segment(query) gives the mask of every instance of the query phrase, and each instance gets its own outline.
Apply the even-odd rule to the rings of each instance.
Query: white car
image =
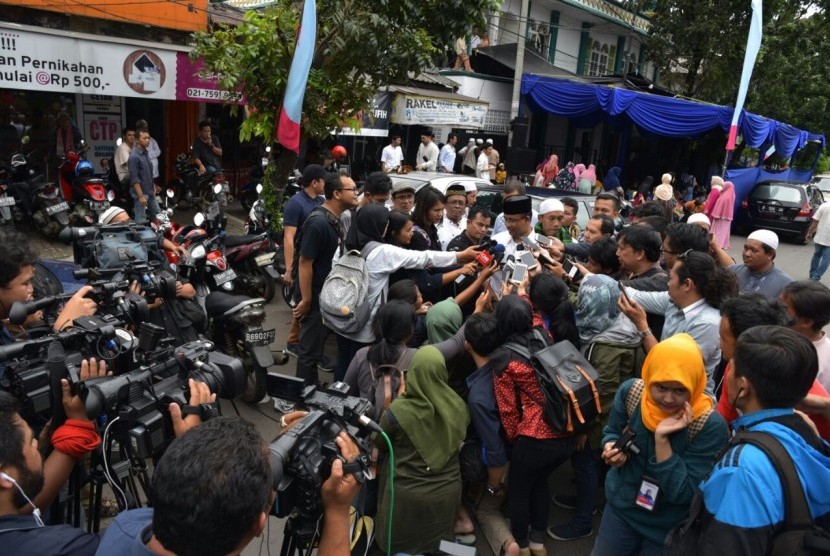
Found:
[[[444,194],[450,185],[459,184],[465,185],[471,183],[475,184],[476,188],[479,190],[486,186],[493,186],[489,180],[485,180],[472,176],[466,175],[416,171],[405,174],[389,174],[394,187],[396,184],[405,183],[411,184],[416,193],[426,185],[430,185]]]

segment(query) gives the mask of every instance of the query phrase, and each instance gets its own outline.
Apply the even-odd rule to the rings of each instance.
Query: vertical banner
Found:
[[[316,0],[305,0],[301,24],[298,34],[297,42],[287,82],[282,108],[278,120],[276,134],[278,142],[286,148],[299,153],[300,139],[300,126],[304,94],[313,57],[316,40]]]
[[[83,126],[81,132],[88,147],[86,158],[93,163],[96,175],[105,176],[108,172],[108,159],[113,158],[116,147],[116,142],[121,135],[123,127],[122,116],[124,109],[124,98],[105,95],[82,95],[82,115]]]
[[[726,149],[728,151],[734,150],[736,141],[739,117],[744,105],[749,83],[754,67],[757,55],[761,46],[762,36],[762,0],[751,0],[752,11],[751,18],[751,24],[748,37],[742,73],[736,104],[731,123]]]

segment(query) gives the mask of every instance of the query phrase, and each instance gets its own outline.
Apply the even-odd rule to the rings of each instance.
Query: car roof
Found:
[[[765,180],[757,184],[760,185],[780,185],[793,186],[806,187],[810,184],[791,180]]]
[[[393,186],[399,183],[408,183],[414,188],[416,192],[425,185],[428,184],[437,189],[442,193],[445,193],[450,184],[464,183],[474,183],[478,189],[493,185],[489,181],[478,178],[474,176],[433,172],[418,172],[405,174],[389,174],[393,184]]]
[[[570,197],[578,201],[593,201],[597,198],[592,195],[587,195],[579,192],[550,188],[530,187],[526,187],[525,191],[527,195],[544,199],[554,197]],[[490,184],[479,188],[479,191],[496,192],[502,192],[504,186]]]

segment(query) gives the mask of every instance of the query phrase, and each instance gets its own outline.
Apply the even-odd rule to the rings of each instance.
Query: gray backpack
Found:
[[[357,333],[363,328],[370,317],[372,308],[368,300],[368,271],[366,267],[366,257],[376,248],[383,244],[379,242],[368,242],[361,251],[353,250],[346,252],[333,266],[323,285],[319,298],[321,315],[324,323],[329,329],[341,335],[349,335]]]

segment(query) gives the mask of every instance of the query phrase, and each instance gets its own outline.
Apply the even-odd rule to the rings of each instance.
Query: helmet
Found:
[[[347,157],[348,155],[346,148],[340,145],[336,145],[338,146],[333,147],[331,151],[333,157],[338,160]]]
[[[17,168],[21,166],[25,166],[27,163],[26,159],[24,155],[19,153],[17,153],[12,156],[11,161],[11,165],[13,168]]]
[[[92,163],[88,160],[80,160],[77,164],[75,170],[75,174],[77,178],[85,177],[89,177],[94,175],[94,167]]]

